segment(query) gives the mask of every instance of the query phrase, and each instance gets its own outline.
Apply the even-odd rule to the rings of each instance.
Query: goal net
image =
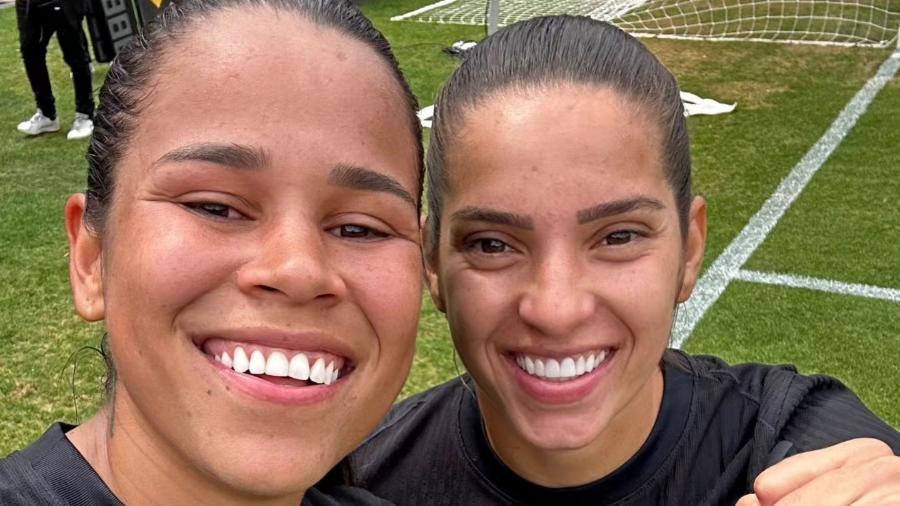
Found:
[[[592,0],[441,0],[411,12],[395,16],[392,20],[413,20],[422,22],[485,25],[489,20],[501,26],[540,15],[562,14],[583,15],[610,22],[636,36],[683,39],[724,40],[744,40],[809,44],[886,47],[897,44],[900,27],[900,0]]]

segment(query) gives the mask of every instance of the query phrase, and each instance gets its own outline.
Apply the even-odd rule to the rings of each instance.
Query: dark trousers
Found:
[[[75,95],[76,111],[92,117],[94,112],[94,106],[90,60],[86,40],[81,23],[83,16],[62,7],[60,3],[73,0],[16,0],[17,21],[20,39],[20,48],[26,72],[32,88],[37,106],[50,119],[56,118],[56,108],[46,61],[47,47],[53,34],[56,33],[63,56],[72,73]]]

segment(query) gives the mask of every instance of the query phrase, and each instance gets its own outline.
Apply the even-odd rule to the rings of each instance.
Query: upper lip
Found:
[[[355,355],[355,349],[347,343],[328,333],[313,330],[307,331],[298,331],[267,327],[240,327],[242,328],[214,329],[193,334],[192,340],[198,348],[203,349],[203,343],[209,339],[220,339],[302,352],[324,352],[343,357],[353,363],[357,362]]]

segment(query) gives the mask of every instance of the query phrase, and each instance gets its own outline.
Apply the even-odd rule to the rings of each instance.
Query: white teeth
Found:
[[[330,361],[326,369],[324,375],[324,384],[329,385],[333,382],[334,367],[334,363]]]
[[[594,368],[599,367],[599,366],[605,359],[607,355],[607,354],[606,350],[602,350],[597,356],[594,363]]]
[[[535,373],[535,364],[533,360],[529,357],[525,356],[524,361],[526,373],[527,371],[530,375]]]
[[[325,377],[325,370],[324,359],[320,358],[316,360],[310,371],[310,381],[321,384],[324,383]]]
[[[317,358],[312,366],[305,353],[297,353],[288,360],[287,354],[281,351],[271,351],[267,359],[262,350],[254,350],[249,357],[243,347],[237,346],[233,351],[234,357],[229,356],[227,352],[222,355],[215,355],[214,358],[225,365],[240,373],[248,372],[255,375],[263,374],[275,377],[289,377],[303,381],[309,380],[315,383],[329,385],[337,381],[340,376],[340,370],[337,363],[332,360],[326,364],[324,357]]]
[[[249,368],[249,372],[255,375],[264,374],[266,366],[266,360],[264,356],[261,351],[257,350],[252,352],[250,357]]]
[[[566,357],[561,359],[547,358],[535,358],[522,354],[516,355],[516,362],[521,369],[531,375],[552,381],[568,381],[591,372],[604,362],[608,354],[607,350],[602,350],[596,353]]]
[[[575,377],[576,373],[575,361],[571,358],[566,357],[562,362],[560,369],[560,378],[571,378]]]
[[[249,360],[245,352],[242,347],[239,346],[235,348],[232,368],[237,372],[242,373],[249,371]]]
[[[290,362],[288,375],[292,378],[300,380],[308,380],[310,372],[309,363],[306,354],[300,353],[293,356]]]
[[[545,377],[552,379],[560,377],[560,366],[558,361],[554,359],[547,359],[545,366]]]
[[[279,377],[287,377],[289,370],[289,363],[285,354],[278,351],[274,351],[269,356],[266,362],[265,369],[265,374],[270,376]]]

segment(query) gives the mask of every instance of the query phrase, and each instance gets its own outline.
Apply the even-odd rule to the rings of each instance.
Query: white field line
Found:
[[[755,271],[741,269],[736,274],[735,279],[750,282],[822,291],[840,294],[880,299],[895,302],[900,302],[900,289],[888,288],[862,284],[847,283],[833,280],[794,275]]]
[[[884,86],[900,70],[900,50],[893,53],[880,67],[877,73],[861,88],[844,108],[825,133],[796,165],[738,235],[714,262],[699,280],[691,297],[680,309],[673,331],[671,345],[675,348],[681,348],[708,310],[722,294],[744,264],[763,241],[812,178],[852,128]]]
[[[412,17],[416,16],[434,9],[455,3],[458,0],[442,0],[437,2],[423,7],[407,13],[396,16],[390,18],[391,21],[400,21]]]

